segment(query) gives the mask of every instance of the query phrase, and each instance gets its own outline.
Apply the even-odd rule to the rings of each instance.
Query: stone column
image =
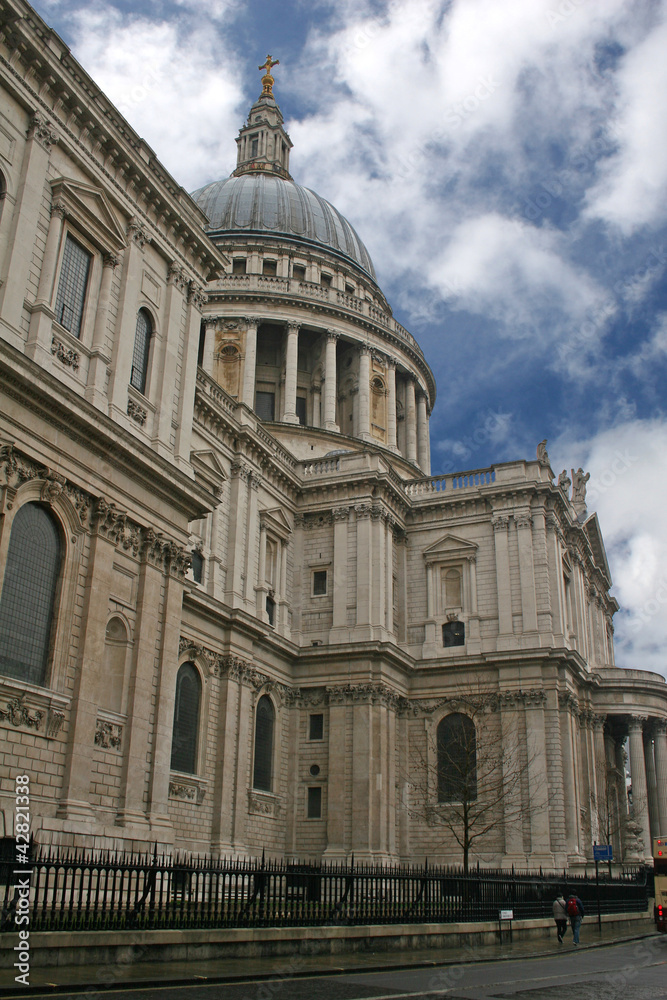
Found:
[[[252,787],[253,777],[251,769],[252,765],[252,739],[254,735],[255,717],[255,701],[252,690],[242,679],[243,666],[230,670],[230,674],[238,683],[238,714],[236,718],[238,746],[236,760],[236,773],[230,778],[233,783],[232,832],[232,842],[235,852],[244,850],[249,803],[247,794]],[[278,738],[278,726],[276,725],[274,738]]]
[[[526,696],[526,731],[528,735],[528,777],[530,812],[531,844],[530,863],[533,867],[539,865],[546,867],[554,865],[550,842],[549,801],[549,792],[546,761],[545,717],[544,712],[546,696],[543,691],[531,691]]]
[[[156,428],[151,443],[163,458],[170,458],[172,453],[171,437],[175,414],[173,399],[173,389],[176,383],[176,375],[183,320],[184,298],[188,286],[187,277],[182,268],[174,261],[168,269],[165,311],[166,315],[165,334],[159,347],[156,337],[153,347],[154,353],[152,383],[146,390],[159,405],[156,415]]]
[[[384,626],[386,572],[386,554],[385,545],[386,539],[384,530],[383,513],[381,508],[373,506],[371,513],[371,535],[370,550],[374,563],[371,585],[371,624],[374,629]]]
[[[347,552],[349,515],[350,511],[348,507],[343,507],[332,510],[333,522],[333,611],[332,628],[347,629],[347,599],[348,571]]]
[[[352,706],[353,721],[352,777],[352,849],[356,857],[367,862],[372,859],[371,826],[371,812],[374,795],[372,784],[375,778],[376,764],[373,755],[373,732],[372,705],[367,702],[354,702]]]
[[[359,438],[366,440],[370,439],[370,353],[369,348],[365,346],[361,346],[359,350],[359,381],[357,434]]]
[[[267,621],[266,608],[266,596],[267,592],[266,573],[266,539],[267,535],[265,523],[260,513],[259,555],[258,581],[256,589],[256,610],[257,618],[261,621]]]
[[[158,831],[172,831],[168,801],[176,685],[178,668],[180,623],[182,614],[184,572],[189,562],[184,551],[170,543],[167,555],[168,567],[164,584],[164,590],[158,677],[158,683],[155,695],[157,701],[152,746],[152,760],[149,791],[149,803],[151,832],[159,839],[165,838]],[[200,727],[206,723],[200,706]],[[201,761],[197,761],[198,773],[202,772]]]
[[[347,853],[345,839],[345,821],[348,798],[346,791],[345,769],[346,765],[346,723],[347,705],[342,701],[333,699],[330,692],[328,727],[328,772],[327,795],[328,799],[327,816],[327,845],[322,857],[329,861],[341,861],[346,859]]]
[[[560,546],[558,522],[553,514],[547,514],[545,521],[545,526],[547,530],[547,554],[549,585],[549,590],[551,597],[550,606],[552,623],[553,639],[555,645],[563,645],[565,640],[564,598],[563,591],[562,559]]]
[[[644,717],[632,716],[629,722],[629,745],[632,788],[633,818],[640,828],[644,844],[644,857],[650,856],[651,848],[651,842],[648,803],[648,793],[644,755],[643,728]]]
[[[257,342],[257,336],[259,321],[258,317],[248,317],[245,339],[245,351],[242,402],[251,409],[254,409],[255,395],[256,362]]]
[[[117,317],[109,385],[109,411],[111,416],[119,420],[120,424],[127,423],[128,387],[130,380],[133,354],[136,332],[140,287],[143,270],[143,253],[145,245],[149,240],[149,235],[136,218],[130,221],[127,232],[129,244],[124,254],[119,301],[119,309]]]
[[[395,358],[389,357],[387,360],[387,388],[388,392],[387,401],[387,447],[396,453],[398,451],[397,440],[397,410],[396,387],[396,372],[397,362]]]
[[[514,515],[517,530],[519,557],[519,566],[522,612],[522,645],[536,645],[537,619],[532,530],[532,518],[528,510],[517,510]]]
[[[220,685],[218,716],[218,730],[215,745],[215,778],[212,791],[213,805],[211,848],[216,855],[223,857],[231,853],[234,848],[233,839],[235,794],[235,779],[238,769],[237,757],[239,749],[237,739],[237,727],[239,711],[239,685],[226,674],[221,678]]]
[[[204,343],[202,355],[202,367],[206,374],[213,378],[214,366],[215,334],[218,318],[216,316],[208,316],[204,318]]]
[[[98,503],[92,518],[92,530],[87,577],[81,610],[82,633],[79,639],[79,658],[76,668],[71,708],[67,750],[58,815],[66,819],[94,821],[94,811],[90,804],[91,765],[93,760],[99,695],[104,688],[103,668],[105,639],[109,599],[112,588],[115,542],[99,529],[105,522],[107,505]],[[126,730],[122,737],[125,745],[127,735]]]
[[[389,634],[393,634],[394,628],[393,613],[393,527],[390,518],[387,518],[385,524],[385,550],[386,554],[385,565],[386,572],[385,595],[385,628]]]
[[[165,542],[150,528],[144,533],[138,582],[137,610],[135,624],[128,701],[128,710],[119,806],[116,822],[119,826],[130,827],[147,822],[148,761],[151,751],[151,715],[153,711],[154,686],[156,671],[156,648],[163,632],[159,612],[162,600]],[[170,770],[168,759],[166,767],[167,778]],[[176,620],[180,622],[180,612]]]
[[[407,460],[416,464],[417,460],[417,437],[416,414],[415,383],[414,377],[409,376],[406,385],[406,442]]]
[[[31,269],[36,236],[40,215],[43,209],[44,189],[48,174],[51,146],[58,142],[58,137],[50,123],[40,112],[35,112],[29,122],[21,166],[9,240],[12,252],[6,255],[5,268],[0,285],[1,312],[6,328],[19,339],[13,341],[16,347],[23,343],[24,338],[20,328],[24,302],[28,288],[28,277]],[[28,356],[34,359],[40,354],[42,364],[51,362],[50,341],[44,354],[44,346],[35,341]]]
[[[357,557],[357,602],[356,626],[366,626],[369,630],[368,635],[370,639],[371,611],[371,591],[373,583],[374,554],[371,545],[371,504],[357,504],[355,508],[356,519]]]
[[[427,404],[427,398],[424,392],[420,391],[417,396],[417,437],[418,463],[422,471],[427,475],[429,463],[427,425],[428,427]]]
[[[661,835],[660,829],[657,784],[657,776],[654,752],[653,733],[653,725],[649,724],[648,728],[644,732],[644,751],[646,772],[649,819],[651,835],[651,849],[653,840]]]
[[[625,746],[625,736],[615,738],[615,762],[616,770],[619,776],[621,794],[619,804],[621,808],[621,821],[627,817],[629,810],[629,804],[627,791],[626,770],[624,744]]]
[[[572,697],[568,691],[558,697],[561,713],[563,790],[565,809],[565,826],[567,853],[570,861],[581,861],[581,853],[579,819],[579,800],[577,784],[577,777],[576,724],[573,714],[575,707]]]
[[[245,584],[243,590],[245,602],[252,607],[254,603],[254,589],[257,578],[257,572],[259,525],[258,493],[260,480],[256,473],[251,472],[248,477],[248,488],[247,521],[245,534],[246,540],[244,559],[244,566]],[[280,561],[276,568],[276,590],[278,592],[281,584],[280,575]],[[276,594],[276,611],[278,604],[279,594]]]
[[[327,331],[326,338],[325,367],[324,396],[324,416],[323,425],[325,429],[336,432],[340,430],[336,420],[337,376],[337,343],[339,336],[335,331]]]
[[[296,400],[298,353],[298,336],[300,325],[296,323],[289,323],[287,331],[287,338],[285,372],[285,392],[283,418],[284,422],[299,424],[299,419],[296,412]]]
[[[496,581],[498,608],[498,633],[497,645],[498,649],[515,648],[517,644],[513,632],[513,625],[511,599],[508,534],[509,518],[505,513],[498,513],[493,516],[494,541],[495,545]]]
[[[231,466],[229,534],[229,551],[226,584],[225,603],[235,608],[242,607],[244,602],[244,584],[246,549],[246,529],[249,491],[250,467],[243,462],[235,461]]]
[[[598,818],[598,840],[606,842],[612,842],[605,839],[612,832],[613,824],[611,814],[611,791],[608,786],[607,777],[607,764],[605,746],[604,727],[605,721],[604,717],[596,716],[593,721],[594,757],[594,774],[596,786],[596,799]]]
[[[655,756],[656,781],[658,808],[659,837],[667,836],[667,720],[658,720],[655,725],[654,734],[655,744],[654,748]]]
[[[174,450],[177,464],[188,474],[192,475],[190,459],[192,440],[192,431],[197,373],[197,363],[202,314],[202,310],[206,297],[202,287],[191,281],[188,288],[187,297],[185,342],[183,350],[181,384],[176,409],[176,419],[177,425]]]
[[[52,206],[49,226],[40,276],[37,297],[32,309],[29,332],[26,344],[26,355],[34,360],[41,360],[42,365],[51,361],[52,322],[56,314],[52,311],[56,271],[66,210],[63,202],[55,202]]]
[[[507,693],[501,696],[500,720],[503,750],[503,780],[507,789],[502,801],[504,834],[503,867],[525,866],[526,860],[523,839],[523,818],[521,782],[516,779],[516,769],[519,750],[518,742],[519,724],[514,694]]]
[[[111,351],[108,347],[108,331],[109,309],[114,271],[121,259],[113,254],[104,254],[103,259],[103,267],[96,313],[85,397],[96,406],[101,409],[107,406],[106,387],[107,371],[111,358]]]

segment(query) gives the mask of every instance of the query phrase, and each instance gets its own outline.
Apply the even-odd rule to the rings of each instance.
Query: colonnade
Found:
[[[650,856],[653,839],[667,835],[667,721],[643,716],[631,716],[628,722],[630,769],[632,781],[632,798],[634,818],[641,830],[646,855]]]
[[[371,377],[373,356],[380,357],[383,365],[386,401],[386,447],[397,453],[401,452],[407,460],[420,467],[425,474],[430,472],[429,416],[427,393],[412,373],[405,376],[404,441],[399,449],[399,421],[397,391],[397,359],[375,351],[366,344],[358,344],[358,386],[356,392],[354,434],[362,440],[371,441]],[[321,397],[313,408],[313,424],[329,431],[340,432],[341,428],[337,420],[337,402],[339,394],[337,345],[341,335],[332,329],[323,332],[325,343],[323,370],[323,385],[310,388]],[[279,421],[298,425],[297,402],[299,339],[301,324],[290,322],[285,325],[285,361],[283,389]],[[255,406],[258,328],[266,320],[251,316],[247,321],[243,371],[240,400],[252,410]],[[205,319],[205,336],[202,363],[205,371],[213,377],[214,355],[214,335],[217,317]]]

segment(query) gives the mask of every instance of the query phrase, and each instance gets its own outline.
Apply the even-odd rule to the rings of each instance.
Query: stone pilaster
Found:
[[[336,421],[337,375],[336,361],[338,334],[333,331],[327,331],[326,338],[325,369],[324,394],[324,413],[323,426],[328,430],[336,432],[340,429]]]
[[[509,554],[509,542],[508,538],[509,518],[504,512],[498,512],[494,514],[492,523],[494,532],[496,575],[496,588],[498,607],[498,628],[497,649],[503,649],[516,648],[518,644],[513,632]]]
[[[289,323],[287,331],[286,358],[285,367],[285,387],[283,420],[288,423],[299,424],[299,419],[296,412],[296,400],[298,353],[298,337],[300,325],[296,323]]]
[[[659,836],[667,836],[667,720],[658,720],[655,725],[654,734],[654,745],[658,810]]]
[[[406,384],[406,458],[413,463],[417,464],[417,429],[416,406],[415,381],[413,377],[408,377]]]
[[[387,402],[387,446],[394,452],[398,452],[397,439],[397,409],[396,386],[396,372],[397,362],[395,358],[389,357],[387,363],[387,389],[388,393]]]
[[[160,342],[154,343],[154,383],[150,387],[151,397],[160,403],[152,443],[158,453],[164,457],[170,457],[172,453],[171,436],[175,416],[174,409],[174,388],[176,384],[176,377],[179,347],[182,335],[185,292],[187,288],[187,277],[177,263],[172,263],[168,271],[165,311],[166,315],[165,333]],[[146,395],[150,391],[147,386]]]
[[[363,440],[370,440],[370,351],[368,347],[362,345],[359,350],[359,379],[357,436]]]
[[[32,308],[28,338],[26,344],[26,356],[44,365],[51,362],[52,323],[55,315],[52,309],[54,298],[54,289],[57,264],[66,213],[65,205],[58,200],[51,207],[51,215],[40,276],[37,298]]]
[[[648,793],[644,753],[643,730],[644,717],[632,716],[629,722],[629,740],[630,766],[632,782],[632,804],[633,818],[639,826],[643,840],[645,857],[650,856],[651,848],[651,837],[648,804]]]
[[[106,388],[107,371],[111,358],[111,352],[108,346],[108,328],[111,293],[114,272],[120,261],[119,257],[113,254],[104,254],[103,260],[102,274],[96,312],[87,383],[85,395],[88,400],[100,409],[107,408]]]
[[[245,338],[245,351],[243,385],[242,402],[252,409],[254,408],[255,400],[256,359],[257,347],[257,333],[260,320],[256,317],[248,317]]]

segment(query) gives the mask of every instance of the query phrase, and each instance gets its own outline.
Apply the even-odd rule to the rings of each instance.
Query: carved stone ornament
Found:
[[[24,727],[31,729],[39,730],[40,726],[45,714],[43,711],[36,710],[31,714],[30,710],[23,702],[22,698],[14,698],[6,703],[7,710],[0,709],[0,720],[9,722],[14,728]]]
[[[249,791],[248,796],[248,810],[250,814],[265,816],[276,818],[280,815],[280,802],[278,799],[265,797],[255,792]]]
[[[45,481],[42,487],[40,497],[42,501],[51,504],[62,494],[67,482],[64,477],[53,471],[48,471],[45,477]]]
[[[409,702],[395,691],[382,683],[368,683],[353,685],[334,685],[326,688],[327,698],[330,704],[352,704],[356,703],[377,704],[382,704],[396,711],[403,711],[409,707]]]
[[[51,344],[51,353],[56,356],[59,361],[66,366],[71,367],[74,371],[78,371],[80,364],[80,355],[72,349],[68,348],[60,341],[53,337]]]
[[[138,217],[134,216],[130,220],[127,227],[127,235],[128,239],[138,246],[142,251],[146,243],[150,242],[150,234]]]
[[[127,404],[127,412],[129,416],[141,426],[144,426],[147,418],[147,410],[141,406],[137,402],[130,398]]]
[[[176,286],[175,287],[180,291],[184,293],[188,288],[189,282],[187,275],[177,262],[175,261],[169,265],[167,276],[167,284]]]
[[[58,135],[51,124],[41,112],[37,112],[31,117],[26,134],[28,138],[33,137],[48,150],[59,141]]]
[[[505,515],[498,514],[493,516],[492,523],[494,531],[506,531],[509,525],[509,517]]]
[[[97,719],[96,730],[94,740],[95,744],[103,749],[110,749],[120,751],[122,744],[122,734],[123,728],[121,725]]]
[[[64,722],[65,716],[64,712],[56,709],[49,709],[47,716],[46,729],[45,735],[50,738],[55,738],[60,731]]]
[[[190,784],[185,782],[175,781],[169,781],[169,798],[191,803],[197,805],[201,805],[205,799],[206,790],[199,785],[195,783]]]
[[[191,281],[189,285],[188,300],[198,311],[202,310],[208,300],[207,294],[202,287],[195,282]]]
[[[522,529],[531,527],[533,522],[529,511],[518,511],[514,513],[514,518],[517,528]]]

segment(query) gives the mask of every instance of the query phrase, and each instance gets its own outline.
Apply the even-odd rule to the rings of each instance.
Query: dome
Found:
[[[209,219],[208,234],[215,235],[235,232],[276,234],[320,245],[328,250],[347,257],[375,280],[375,272],[369,253],[352,226],[332,205],[314,192],[287,179],[259,172],[246,173],[211,183],[192,193],[192,197]]]

